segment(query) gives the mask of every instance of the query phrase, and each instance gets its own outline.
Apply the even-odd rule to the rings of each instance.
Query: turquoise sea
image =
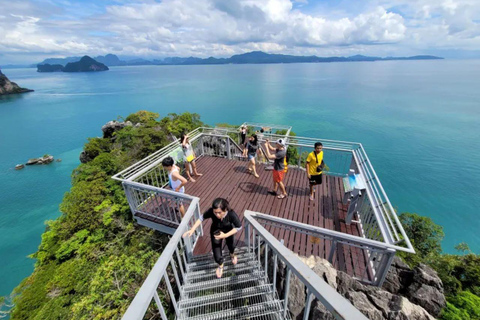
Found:
[[[308,64],[114,67],[104,73],[37,73],[35,69],[7,69],[2,71],[12,80],[36,92],[0,98],[0,295],[6,295],[25,277],[32,273],[34,261],[27,258],[39,245],[45,221],[59,216],[58,206],[65,192],[70,189],[70,173],[79,163],[78,156],[88,137],[101,136],[101,126],[107,122],[142,109],[158,112],[162,116],[187,111],[199,113],[203,121],[211,125],[221,122],[238,123],[250,121],[292,125],[297,135],[362,142],[392,203],[400,212],[409,211],[428,216],[443,227],[446,235],[443,245],[444,251],[453,253],[455,244],[466,241],[474,252],[480,253],[480,223],[478,206],[480,201],[480,61],[402,61]],[[64,161],[46,166],[29,167],[15,172],[14,165],[46,153]]]

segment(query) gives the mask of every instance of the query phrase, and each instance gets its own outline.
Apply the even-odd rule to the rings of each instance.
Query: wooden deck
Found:
[[[232,208],[243,221],[243,213],[246,209],[305,223],[358,236],[359,230],[356,224],[346,225],[345,220],[347,207],[342,204],[343,186],[341,178],[325,175],[322,186],[317,186],[314,202],[309,200],[309,189],[305,171],[293,168],[289,168],[284,181],[289,196],[285,199],[279,199],[266,193],[273,188],[272,171],[266,171],[262,165],[257,165],[257,171],[261,178],[256,178],[252,175],[247,173],[246,162],[212,157],[203,157],[197,160],[198,171],[204,174],[194,183],[189,182],[186,186],[186,193],[200,198],[201,209],[205,211],[210,207],[213,200],[218,197],[226,198],[230,203]],[[290,250],[303,256],[315,255],[327,259],[332,243],[295,232],[272,227],[266,227],[279,240],[283,239],[285,244]],[[365,259],[366,253],[360,249],[344,245],[338,244],[333,263],[336,268],[354,276],[365,278]],[[205,236],[199,239],[194,254],[206,253],[211,251],[209,233],[211,221],[207,220],[203,224]],[[243,230],[235,236],[238,245],[242,245],[244,237]]]

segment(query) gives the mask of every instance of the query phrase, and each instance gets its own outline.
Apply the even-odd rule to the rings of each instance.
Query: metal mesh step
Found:
[[[191,263],[187,265],[187,271],[192,271],[193,272],[205,269],[206,268],[215,268],[219,265],[212,259],[208,260],[205,260]],[[237,263],[241,263],[245,261],[252,260],[255,258],[255,255],[251,253],[246,253],[244,254],[240,254],[242,255],[237,254]],[[231,259],[229,255],[225,256],[225,258],[224,265],[227,266],[232,265]]]
[[[265,279],[264,272],[256,271],[250,274],[247,274],[218,279],[204,283],[187,284],[182,287],[182,290],[184,294],[184,299],[199,297],[236,290],[244,288],[257,286],[260,285],[265,284]]]
[[[208,304],[213,303],[217,303],[235,298],[243,297],[255,294],[268,294],[272,295],[272,284],[263,284],[258,286],[251,286],[230,291],[213,294],[185,300],[179,302],[179,307],[181,310]]]
[[[224,263],[224,275],[228,273],[242,270],[248,267],[253,267],[258,266],[258,262],[256,260],[248,259],[246,261],[238,262],[236,265]],[[188,281],[192,279],[197,278],[203,275],[210,275],[215,274],[216,269],[218,268],[218,264],[214,264],[212,265],[208,265],[200,270],[194,271],[188,271],[188,274],[186,276],[186,280]]]
[[[224,270],[222,278],[228,278],[241,275],[247,275],[260,270],[260,269],[256,263],[253,265],[249,265],[233,266],[227,270]],[[186,277],[186,282],[189,284],[206,282],[210,282],[218,279],[216,275],[215,269],[211,269],[206,272],[207,273],[188,275]]]
[[[208,254],[197,255],[193,256],[188,264],[196,262],[209,260],[213,261],[213,254],[211,253],[206,253]],[[241,255],[247,253],[247,248],[245,247],[239,247],[235,249],[235,254],[237,255]],[[224,256],[228,256],[229,255],[229,251],[227,250],[225,250],[222,252]]]
[[[245,303],[244,298],[237,299],[231,300],[230,305],[224,307],[236,306],[233,309],[226,310],[219,305],[221,311],[214,311],[210,313],[206,314],[197,314],[194,316],[187,317],[186,319],[195,320],[233,320],[249,318],[255,317],[259,317],[263,314],[267,313],[272,314],[270,313],[281,312],[283,309],[283,300],[261,301],[260,296],[252,297],[252,302],[257,301],[257,303],[249,305],[239,306],[237,307],[236,305],[240,304]]]

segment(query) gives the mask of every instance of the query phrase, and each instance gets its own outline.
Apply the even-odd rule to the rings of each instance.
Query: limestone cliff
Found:
[[[11,82],[0,70],[0,95],[13,94],[28,92],[32,92],[33,90],[28,89],[19,87],[15,82]]]

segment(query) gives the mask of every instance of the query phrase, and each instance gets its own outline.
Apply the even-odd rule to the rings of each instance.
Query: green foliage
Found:
[[[180,137],[182,133],[187,133],[197,128],[204,125],[200,120],[200,116],[195,113],[189,113],[187,112],[179,115],[175,113],[171,113],[166,117],[160,120],[160,125],[167,131],[171,133],[177,137]]]
[[[147,124],[155,121],[159,116],[159,114],[157,113],[142,110],[128,116],[125,120],[126,121],[130,121],[135,124],[138,123]]]
[[[98,138],[89,138],[88,141],[89,141],[84,147],[84,151],[86,155],[86,158],[92,160],[101,153],[104,152],[109,152],[111,143],[110,143],[109,139],[105,139],[96,137]]]
[[[400,253],[400,255],[409,265],[414,266],[421,262],[428,262],[433,261],[441,254],[441,242],[444,236],[444,233],[442,227],[436,224],[428,217],[424,217],[414,213],[401,213],[399,218],[412,244],[416,251],[416,255]]]
[[[480,297],[477,296],[468,291],[463,291],[448,299],[449,303],[453,304],[456,308],[461,309],[467,312],[471,319],[475,319],[476,320],[480,319]]]
[[[10,319],[119,319],[127,307],[158,257],[168,238],[145,228],[135,227],[132,220],[130,209],[121,184],[111,178],[112,175],[169,143],[166,135],[173,134],[177,135],[183,131],[191,131],[202,124],[196,114],[171,115],[159,121],[155,121],[159,114],[143,111],[129,116],[126,120],[143,124],[137,127],[129,126],[116,132],[114,139],[91,138],[84,149],[91,161],[81,164],[72,172],[72,188],[65,195],[60,208],[62,214],[57,220],[48,222],[38,251],[31,256],[37,259],[34,272],[15,289],[14,307]],[[146,314],[150,319],[153,314]]]
[[[455,248],[456,250],[461,252],[462,253],[466,253],[471,252],[471,251],[467,243],[463,242],[455,246]]]
[[[437,271],[444,284],[446,294],[454,296],[455,295],[462,290],[469,290],[474,294],[480,296],[480,256],[475,254],[469,254],[460,256],[456,255],[444,254],[437,258],[432,264],[432,265]]]
[[[89,230],[82,230],[76,233],[75,233],[73,237],[66,241],[61,244],[59,248],[55,254],[56,259],[60,262],[66,260],[72,256],[80,247],[83,242],[85,241],[89,234]]]
[[[443,309],[441,314],[440,317],[441,320],[471,320],[471,318],[466,310],[456,308],[453,304],[447,302],[447,306]]]

